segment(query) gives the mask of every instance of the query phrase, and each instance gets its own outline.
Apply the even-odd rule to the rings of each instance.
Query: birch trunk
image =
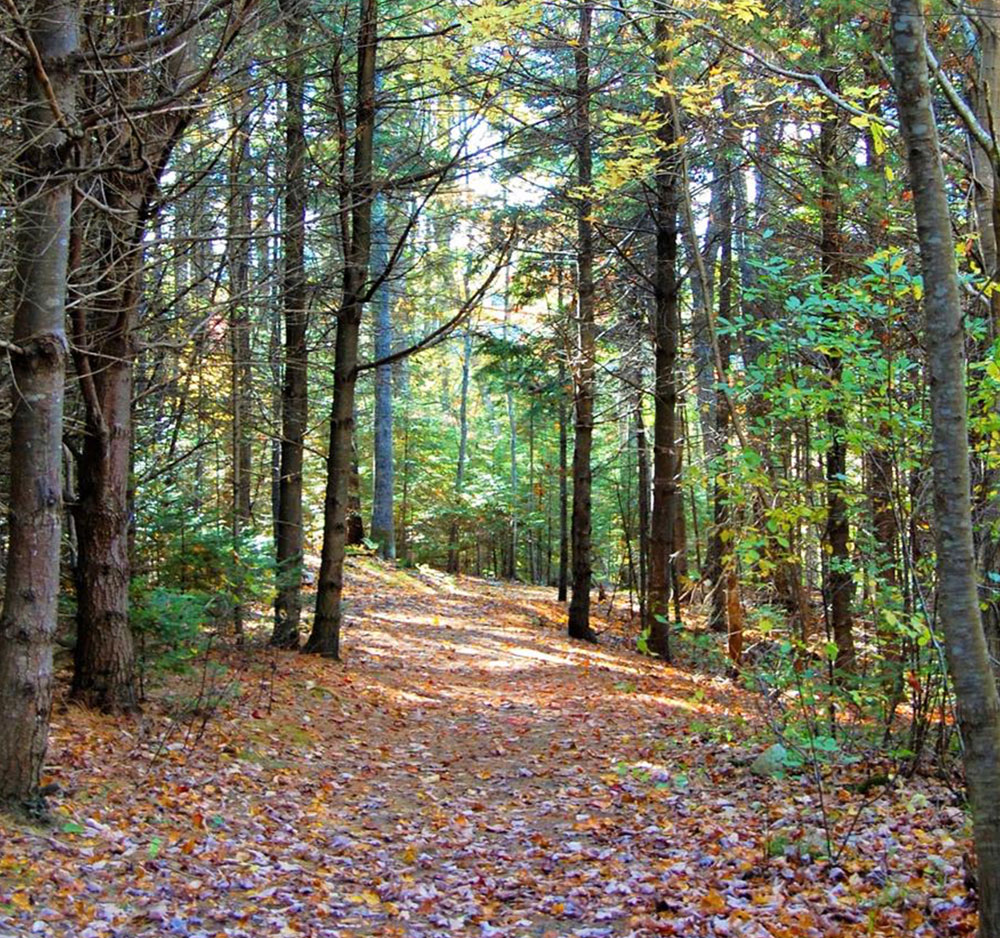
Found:
[[[964,745],[964,760],[978,864],[978,887],[980,907],[980,938],[1000,937],[1000,768],[1000,702],[989,660],[980,615],[972,531],[963,318],[950,217],[925,55],[923,13],[918,0],[891,0],[891,33],[900,122],[906,143],[924,284],[925,341],[930,375],[939,621],[943,624],[945,648],[956,695],[958,722]]]

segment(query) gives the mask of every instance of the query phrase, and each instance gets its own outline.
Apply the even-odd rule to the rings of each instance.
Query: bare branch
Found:
[[[993,134],[985,128],[945,74],[925,37],[924,50],[932,73],[938,82],[953,109],[965,125],[966,129],[988,156],[995,172],[1000,176],[1000,149]]]
[[[516,223],[501,249],[498,260],[485,280],[474,293],[470,295],[453,317],[413,345],[377,360],[356,366],[355,375],[365,371],[392,364],[416,353],[439,344],[461,323],[481,300],[499,273],[509,261],[510,252],[518,233]]]

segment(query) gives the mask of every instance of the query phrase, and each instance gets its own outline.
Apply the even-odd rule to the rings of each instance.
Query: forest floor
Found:
[[[54,823],[45,830],[0,820],[0,935],[90,938],[289,936],[502,936],[532,938],[681,935],[688,936],[971,935],[976,917],[963,885],[967,823],[948,788],[919,777],[861,795],[830,780],[821,788],[801,777],[757,777],[749,762],[772,742],[756,696],[727,680],[660,665],[629,651],[609,630],[598,647],[569,642],[563,635],[565,613],[551,591],[401,569],[352,558],[344,664],[259,648],[215,655],[212,665],[155,686],[141,718],[114,722],[61,703],[54,716],[49,775],[63,789],[53,800]]]

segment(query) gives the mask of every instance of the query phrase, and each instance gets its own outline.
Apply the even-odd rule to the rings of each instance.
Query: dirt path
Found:
[[[812,859],[823,824],[817,791],[802,784],[751,777],[745,761],[762,744],[747,740],[755,724],[750,700],[724,681],[698,678],[604,646],[595,648],[566,641],[551,591],[515,589],[429,574],[413,576],[356,560],[344,665],[262,651],[234,686],[225,675],[208,682],[233,698],[207,722],[195,715],[182,724],[150,716],[144,726],[115,727],[73,709],[57,718],[52,772],[72,794],[61,801],[58,825],[46,834],[8,827],[0,854],[0,936],[286,936],[587,936],[720,935],[759,936],[969,934],[974,921],[961,890],[962,815],[932,790],[893,808],[887,800],[854,811],[847,793],[825,792],[834,829],[860,824],[837,865]],[[929,843],[943,859],[926,872]]]

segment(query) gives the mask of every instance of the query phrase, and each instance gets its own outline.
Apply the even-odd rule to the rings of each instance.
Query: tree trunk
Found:
[[[509,550],[508,561],[504,575],[511,580],[517,579],[517,558],[519,543],[517,439],[517,428],[514,395],[509,365],[505,370],[506,395],[505,393],[508,425],[509,477],[510,490],[509,503]],[[505,271],[503,299],[504,324],[503,337],[505,342],[509,341],[510,274],[508,266]]]
[[[528,430],[529,452],[529,479],[528,490],[533,503],[532,507],[533,515],[529,522],[527,541],[529,575],[531,583],[538,584],[540,577],[540,544],[538,522],[541,511],[541,487],[535,484],[535,403],[532,399],[529,409],[529,426]]]
[[[865,490],[868,496],[868,517],[878,581],[890,587],[894,594],[900,585],[901,561],[899,547],[899,533],[895,508],[895,494],[897,489],[892,426],[886,416],[879,419],[874,436],[864,455]],[[895,702],[903,692],[902,637],[895,626],[883,625],[877,629],[883,652],[883,683]],[[873,188],[865,205],[867,253],[874,254],[886,246],[889,223],[888,193],[876,184]],[[884,178],[886,168],[885,156],[879,152],[874,134],[870,128],[864,135],[866,169],[872,179]],[[891,362],[894,354],[894,331],[890,316],[874,318],[871,322],[884,359]],[[894,383],[889,383],[879,410],[887,415],[895,410],[897,393]],[[870,83],[879,79],[877,64],[873,61],[865,72]]]
[[[468,395],[471,369],[472,339],[471,327],[467,326],[464,339],[462,367],[462,377],[459,410],[459,445],[455,484],[456,503],[454,509],[457,512],[464,484],[464,478],[467,455],[468,435]],[[460,573],[459,552],[459,533],[457,520],[453,520],[449,531],[449,546],[448,571],[452,573]]]
[[[827,519],[825,537],[829,554],[823,591],[828,610],[830,628],[837,648],[835,667],[848,673],[856,670],[852,618],[853,580],[849,543],[850,537],[847,501],[845,495],[847,465],[846,414],[840,397],[843,367],[839,351],[824,354],[825,365],[831,398],[826,415],[830,438],[825,460],[827,500]],[[821,181],[820,205],[821,227],[821,267],[824,285],[828,293],[843,277],[843,237],[840,230],[839,156],[840,116],[830,103],[820,127],[819,154]],[[831,301],[827,318],[829,331],[833,334],[840,330],[842,315]],[[821,29],[821,53],[826,59],[832,56],[828,35],[829,26]],[[828,67],[822,77],[834,91],[838,86],[838,70]]]
[[[407,530],[409,504],[410,464],[410,445],[409,420],[405,405],[406,398],[402,397],[404,405],[402,434],[403,438],[401,465],[402,469],[400,512],[399,515],[397,552],[405,561],[409,561],[410,555]]]
[[[730,186],[730,177],[723,172],[721,159],[715,168],[711,191],[707,222],[701,254],[707,282],[703,285],[701,276],[691,276],[692,306],[691,339],[699,423],[705,447],[705,459],[710,460],[714,455],[715,408],[718,396],[716,371],[711,327],[708,321],[714,302],[716,265],[726,222],[725,212],[720,200]],[[690,232],[687,238],[690,270],[694,270],[697,262],[692,253],[699,248],[697,234]],[[725,151],[726,143],[720,148]]]
[[[78,467],[79,486],[78,501],[74,511],[79,549],[77,568],[77,639],[74,662],[73,697],[105,712],[128,712],[138,707],[132,634],[129,627],[128,590],[131,571],[129,552],[129,484],[132,434],[131,417],[134,346],[131,336],[117,331],[98,347],[109,363],[93,377],[107,433],[90,423]],[[136,299],[128,289],[117,296],[125,298],[124,309],[134,311]],[[132,271],[133,278],[140,276],[137,269]],[[95,324],[107,318],[94,317]]]
[[[361,495],[360,470],[356,438],[352,434],[350,475],[348,485],[347,525],[346,542],[347,546],[359,546],[365,541],[361,501]],[[353,423],[356,427],[356,416]]]
[[[865,459],[868,478],[867,490],[870,498],[870,522],[878,552],[877,561],[879,571],[887,583],[897,586],[899,568],[898,527],[894,508],[895,478],[895,462],[891,448],[892,430],[889,420],[881,420],[875,439]],[[876,253],[883,244],[889,226],[887,196],[875,186],[867,210],[867,252]],[[866,168],[873,177],[882,177],[885,172],[885,159],[878,151],[873,133],[869,130],[865,137]],[[889,362],[893,354],[892,322],[879,319],[874,324],[883,357]],[[894,390],[891,386],[886,392],[886,405],[892,409],[895,405],[893,400]],[[877,73],[873,63],[870,76],[871,81],[877,80]]]
[[[108,712],[132,711],[138,706],[133,643],[128,620],[128,589],[131,572],[129,549],[129,480],[131,471],[133,370],[135,357],[135,330],[138,321],[142,250],[142,179],[117,172],[111,204],[115,214],[101,214],[91,222],[101,237],[88,267],[73,272],[81,283],[89,270],[101,269],[93,295],[74,299],[78,315],[86,320],[75,328],[74,355],[86,406],[86,434],[78,463],[78,499],[73,511],[80,550],[76,569],[77,627],[72,695],[87,705]],[[71,258],[79,259],[84,238],[92,233],[79,230],[87,221],[78,209]]]
[[[900,122],[907,148],[925,294],[925,342],[930,373],[938,594],[937,619],[942,623],[947,657],[956,695],[958,722],[964,744],[964,759],[978,863],[979,938],[1000,937],[1000,758],[1000,705],[980,618],[971,515],[963,318],[946,190],[925,57],[922,7],[916,0],[891,0],[891,29]]]
[[[305,264],[305,225],[308,200],[305,173],[306,147],[304,115],[305,69],[303,51],[305,0],[282,0],[282,11],[285,16],[286,48],[285,176],[282,293],[284,325],[284,377],[282,386],[281,437],[276,548],[277,595],[275,601],[275,619],[271,643],[277,647],[297,649],[299,644],[304,537],[302,501],[304,442],[308,421],[308,306]]]
[[[1000,527],[1000,474],[991,453],[991,444],[988,437],[981,440],[973,439],[974,459],[972,467],[974,533],[976,540],[977,563],[982,579],[989,585],[984,594],[983,622],[996,676],[1000,679],[1000,596],[993,582],[1000,569],[1000,539],[996,533]],[[1000,0],[983,0],[970,15],[978,40],[976,47],[976,74],[970,83],[972,103],[980,124],[994,133],[1000,114]],[[1000,187],[990,155],[974,140],[969,140],[972,156],[977,242],[983,272],[994,284],[1000,276],[998,260],[998,233],[1000,229]],[[990,328],[983,340],[978,341],[975,353],[980,360],[990,357],[992,344],[1000,334],[1000,290],[987,290],[991,307]],[[1000,407],[993,404],[994,417]]]
[[[508,421],[508,425],[510,500],[510,535],[508,567],[506,573],[506,577],[511,580],[517,579],[517,556],[519,544],[518,493],[517,440],[517,425],[513,391],[509,386],[506,393],[506,405]]]
[[[271,422],[280,429],[273,434],[270,443],[270,501],[272,532],[273,540],[276,546],[280,536],[280,501],[281,455],[282,390],[284,366],[282,352],[283,339],[281,322],[282,312],[280,301],[270,303],[269,317],[270,321],[270,330],[268,354],[271,383],[270,393],[271,399]],[[278,265],[276,262],[269,276],[277,276]]]
[[[1000,118],[1000,18],[1000,0],[982,0],[971,13],[975,22],[978,39],[977,75],[971,85],[974,110],[982,126],[991,129]],[[997,233],[1000,228],[1000,192],[990,155],[972,139],[970,146],[972,152],[976,225],[983,272],[994,282],[998,276],[998,256]],[[997,318],[1000,307],[1000,299],[994,290],[990,294],[993,314],[991,332],[995,335],[999,325]]]
[[[230,116],[232,135],[228,179],[229,193],[226,256],[229,296],[229,331],[231,366],[230,400],[232,424],[232,461],[231,524],[234,599],[232,612],[234,633],[242,642],[243,628],[243,574],[240,555],[243,533],[251,521],[251,490],[252,448],[248,424],[251,396],[250,326],[249,307],[250,272],[250,240],[252,225],[252,207],[250,181],[250,124],[252,108],[248,90],[243,86],[236,91]],[[242,80],[248,82],[250,69],[244,61],[239,71]]]
[[[594,0],[584,0],[579,9],[579,33],[574,50],[575,76],[574,129],[577,164],[577,185],[580,191],[577,201],[577,339],[573,372],[574,380],[575,427],[573,465],[572,556],[573,587],[568,616],[568,633],[571,638],[594,642],[597,638],[589,624],[592,571],[591,544],[592,509],[592,478],[591,459],[595,386],[596,339],[593,270],[594,249],[593,244],[592,199],[589,192],[592,181],[592,149],[590,107],[590,38]]]
[[[677,182],[678,169],[672,104],[669,94],[663,92],[656,101],[659,124],[657,132],[656,203],[654,213],[656,236],[656,256],[654,278],[654,311],[652,328],[655,354],[654,391],[653,499],[650,542],[649,596],[650,635],[649,646],[653,653],[667,661],[671,659],[669,629],[672,576],[671,554],[674,542],[675,500],[677,496],[676,422],[677,400],[676,360],[680,327],[676,268],[678,199]],[[655,24],[656,76],[667,81],[671,70],[667,49],[668,25],[662,0],[657,0],[657,9],[662,11]]]
[[[649,448],[643,412],[643,396],[642,391],[643,375],[640,368],[637,372],[637,381],[638,387],[635,394],[634,413],[636,448],[638,496],[637,500],[638,520],[638,572],[637,589],[640,612],[640,629],[646,629],[649,625],[647,610],[649,545],[651,518],[651,488]]]
[[[388,364],[376,368],[374,383],[374,478],[372,516],[370,533],[383,559],[395,559],[396,550],[393,511],[394,468],[393,459],[393,420],[392,365]],[[375,360],[381,360],[392,353],[391,295],[388,283],[382,283],[376,295],[375,312],[376,316],[374,348]],[[375,203],[373,261],[377,273],[382,273],[389,261],[387,218],[384,198],[377,198]]]
[[[676,434],[674,475],[676,482],[673,504],[672,560],[671,565],[676,609],[681,601],[686,601],[689,589],[684,586],[688,580],[688,561],[687,516],[685,508],[684,493],[681,483],[684,472],[684,457],[687,440],[686,425],[683,403],[679,400],[675,420]]]
[[[727,626],[727,649],[732,673],[737,673],[742,662],[744,628],[742,608],[740,599],[738,578],[734,567],[730,564],[725,574],[725,595]]]
[[[65,308],[73,181],[66,171],[67,128],[74,124],[77,77],[70,57],[78,51],[77,4],[63,0],[39,1],[26,14],[27,27],[62,118],[54,115],[38,71],[26,65],[24,144],[18,165],[23,174],[18,185],[17,232],[13,340],[24,354],[12,354],[13,378],[16,388],[11,424],[9,543],[0,638],[0,807],[40,810],[40,777],[47,748],[53,682],[52,645],[57,623],[62,497],[62,419],[66,351]]]
[[[101,114],[87,114],[95,126],[92,152],[102,165],[99,178],[87,180],[95,187],[98,200],[75,206],[71,251],[72,289],[79,293],[84,283],[88,293],[75,296],[73,318],[74,342],[73,355],[85,406],[86,435],[78,465],[79,497],[73,513],[79,542],[77,577],[77,640],[73,684],[75,699],[108,712],[129,711],[137,707],[133,643],[128,621],[130,495],[133,371],[136,352],[135,332],[139,324],[144,236],[154,216],[153,201],[165,164],[191,118],[191,110],[180,102],[144,117],[126,118],[116,110],[112,120]],[[187,55],[194,42],[190,31],[175,35],[167,50],[159,50],[154,67],[138,61],[114,75],[115,95],[120,106],[141,101],[152,83],[157,93],[182,86],[189,67]],[[147,9],[128,7],[120,16],[119,44],[143,42],[150,28]],[[94,88],[82,100],[99,100]]]
[[[712,495],[713,521],[708,541],[704,579],[710,584],[710,609],[707,626],[714,632],[724,633],[729,630],[728,620],[730,581],[727,571],[726,557],[727,545],[732,543],[728,488],[729,467],[727,453],[730,413],[722,391],[716,390],[711,446],[707,447],[716,463],[709,468],[713,478]],[[718,318],[728,322],[732,317],[733,277],[733,194],[731,184],[732,160],[729,148],[731,142],[727,133],[724,143],[724,151],[718,167],[719,174],[720,256],[718,299]],[[728,367],[732,341],[728,330],[718,335],[720,358],[724,368]],[[731,556],[728,563],[731,568],[732,581],[739,587]],[[726,381],[724,374],[717,380]]]
[[[565,393],[566,379],[565,364],[560,359],[559,370],[560,398],[559,413],[559,550],[557,596],[558,601],[565,602],[568,595],[569,551],[569,503],[568,480],[568,426],[569,416]]]
[[[352,464],[356,375],[359,335],[371,249],[372,175],[375,110],[375,77],[377,10],[376,0],[361,0],[361,18],[358,35],[357,58],[357,100],[352,178],[349,191],[350,239],[345,258],[342,307],[338,316],[334,372],[334,399],[331,419],[324,517],[324,531],[314,624],[305,650],[336,659],[340,658],[341,607],[347,524],[348,483]]]

